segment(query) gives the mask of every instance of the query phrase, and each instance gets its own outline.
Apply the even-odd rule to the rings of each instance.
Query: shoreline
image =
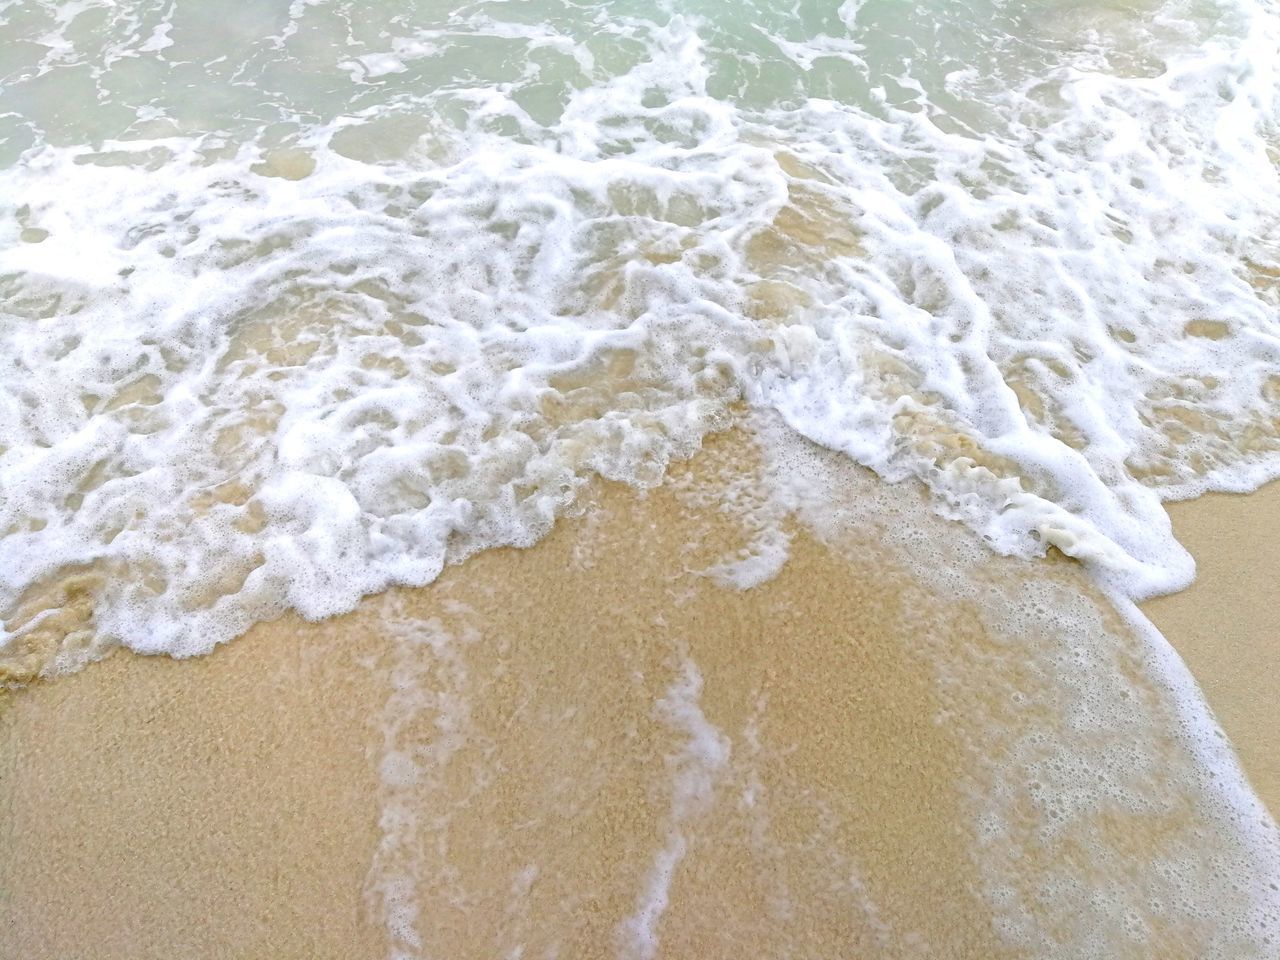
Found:
[[[7,697],[0,711],[0,746],[8,762],[0,797],[12,856],[0,868],[4,926],[22,958],[265,955],[366,957],[439,953],[460,958],[554,951],[606,956],[777,954],[1020,957],[1036,939],[1082,949],[1096,936],[1124,950],[1125,925],[1070,889],[1081,882],[1125,897],[1124,872],[1181,856],[1219,822],[1204,787],[1185,779],[1185,749],[1165,733],[1176,712],[1144,670],[1141,651],[1074,561],[986,558],[972,576],[983,603],[940,596],[891,547],[898,524],[966,546],[968,534],[928,513],[918,493],[877,483],[847,464],[832,476],[882,503],[818,538],[786,521],[789,561],[773,578],[745,592],[717,583],[716,572],[767,553],[768,505],[740,484],[725,511],[720,494],[758,468],[751,447],[735,435],[718,438],[662,487],[645,493],[605,484],[581,517],[564,520],[534,548],[490,550],[446,571],[433,586],[368,597],[354,613],[312,624],[290,614],[194,661],[122,654]],[[1062,754],[1106,761],[1117,741],[1142,749],[1140,769],[1118,773],[1110,791],[1141,790],[1157,815],[1125,805],[1071,807],[1071,774],[1054,766]],[[1052,611],[1010,626],[991,610],[1025,601],[1082,610],[1102,639],[1080,664],[1078,688],[1060,683],[1062,638]],[[1085,696],[1111,697],[1107,683],[1136,691],[1146,713],[1119,714],[1105,740],[1069,733]],[[1145,916],[1147,943],[1179,957],[1178,944],[1213,944],[1217,922],[1174,913]]]
[[[1273,604],[1268,602],[1280,573],[1280,482],[1272,482],[1249,494],[1210,493],[1194,499],[1165,505],[1173,522],[1175,535],[1197,560],[1197,579],[1185,590],[1139,604],[1141,609],[1182,657],[1230,741],[1255,790],[1274,816],[1280,813],[1280,756],[1274,747],[1280,735],[1280,713],[1276,711],[1275,678],[1280,675],[1280,627]]]

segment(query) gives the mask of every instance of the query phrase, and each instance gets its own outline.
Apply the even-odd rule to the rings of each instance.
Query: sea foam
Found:
[[[218,23],[198,9],[45,4],[5,7],[17,65],[0,93],[8,163],[0,172],[0,607],[8,676],[18,679],[77,664],[109,645],[195,655],[288,608],[323,618],[388,585],[429,583],[446,563],[492,545],[534,543],[596,475],[647,486],[747,408],[778,412],[796,431],[893,479],[924,482],[941,512],[973,526],[997,552],[1033,556],[1052,546],[1087,563],[1126,597],[1181,588],[1194,571],[1160,504],[1207,490],[1248,490],[1278,473],[1280,221],[1275,9],[1249,1],[1073,9],[1045,3],[898,5],[869,1],[838,8],[803,3],[792,16],[748,3],[692,11],[629,3],[591,14],[551,3],[533,18],[479,4],[416,19],[376,5],[356,17],[346,5],[300,3]],[[226,44],[240,38],[249,52],[233,63]]]

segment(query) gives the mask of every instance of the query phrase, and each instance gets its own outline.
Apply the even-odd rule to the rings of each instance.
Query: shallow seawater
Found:
[[[121,645],[143,653],[201,654],[288,610],[314,620],[350,611],[368,594],[433,583],[447,565],[493,547],[535,545],[603,479],[653,489],[718,432],[747,424],[770,464],[757,483],[725,476],[719,495],[758,535],[713,570],[718,581],[750,591],[783,568],[795,524],[815,531],[870,522],[865,511],[842,512],[834,473],[812,466],[807,442],[912,491],[996,555],[1076,557],[1131,623],[1112,632],[1062,596],[1045,596],[1035,615],[984,590],[980,562],[959,557],[915,519],[897,547],[932,590],[978,607],[1009,636],[1070,636],[1053,696],[1077,703],[1060,741],[1024,747],[1040,790],[1093,807],[1163,801],[1081,794],[1053,753],[1186,785],[1223,853],[1148,865],[1136,884],[1173,883],[1153,914],[1137,906],[1102,929],[1150,944],[1177,933],[1134,934],[1197,884],[1234,904],[1217,928],[1188,905],[1186,941],[1223,956],[1274,956],[1276,841],[1187,676],[1131,602],[1187,585],[1194,563],[1173,537],[1162,503],[1211,490],[1249,490],[1280,474],[1280,12],[1271,0],[926,0],[627,2],[247,2],[0,2],[0,679],[15,685],[73,670]],[[690,658],[659,696],[654,722],[681,733],[669,820],[704,817],[703,785],[738,768],[698,705],[702,669]],[[1028,843],[1008,844],[999,791],[990,797],[983,895],[1006,910],[1008,943],[1074,943],[1065,956],[1105,955],[1106,947],[1051,937],[1009,904],[1036,897],[1084,903],[1076,873],[1034,893],[1003,885]],[[433,649],[432,692],[402,707],[438,711],[464,655],[455,634],[415,626],[405,650]],[[1123,634],[1153,663],[1107,680],[1096,638]],[[637,906],[625,952],[653,955],[657,914]],[[1150,703],[1137,693],[1146,670],[1164,686]],[[1153,760],[1162,735],[1178,741],[1178,759]],[[1091,719],[1128,716],[1141,736]],[[388,784],[404,779],[389,740]],[[662,857],[684,857],[678,829]]]

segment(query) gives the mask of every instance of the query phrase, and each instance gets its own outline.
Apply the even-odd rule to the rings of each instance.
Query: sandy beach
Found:
[[[4,857],[0,873],[4,957],[181,957],[584,956],[844,956],[992,958],[1030,955],[1010,938],[1026,931],[1078,948],[1072,913],[1092,910],[1061,881],[1086,879],[1111,890],[1119,877],[1192,849],[1206,818],[1195,791],[1176,781],[1185,750],[1162,729],[1129,730],[1143,759],[1147,810],[1108,805],[1071,814],[1067,791],[1032,779],[1032,745],[1047,738],[1053,756],[1087,755],[1090,735],[1071,741],[1070,702],[1051,673],[1056,639],[1035,620],[1001,631],[979,606],[933,595],[871,524],[822,541],[791,524],[790,560],[776,577],[746,592],[721,585],[704,572],[750,549],[759,525],[712,505],[730,476],[751,471],[749,443],[720,438],[668,484],[645,495],[612,485],[533,549],[488,551],[449,571],[432,587],[371,597],[353,614],[314,624],[287,615],[204,657],[185,661],[120,653],[75,674],[4,695],[2,718]],[[1108,653],[1078,667],[1097,691],[1101,670],[1121,675],[1157,719],[1168,712],[1137,648],[1075,563],[992,558],[983,572],[995,606],[1000,592],[1069,591],[1095,608]],[[1233,698],[1229,682],[1259,670],[1219,629],[1217,646],[1201,641],[1191,662],[1211,677],[1210,699],[1232,735],[1275,724],[1266,701]],[[1192,958],[1212,934],[1213,919],[1177,910],[1149,913],[1142,955]],[[959,526],[929,519],[911,488],[898,488],[905,518],[945,531]],[[1050,840],[1041,828],[1045,805],[1066,804]],[[1205,627],[1220,616],[1206,603],[1181,623]],[[1236,502],[1206,500],[1202,516]],[[1101,933],[1127,942],[1120,924]]]
[[[1280,620],[1280,8],[1275,0],[1032,0],[406,3],[401,0],[246,0],[227,9],[196,0],[0,0],[0,960],[821,960],[1280,960]]]

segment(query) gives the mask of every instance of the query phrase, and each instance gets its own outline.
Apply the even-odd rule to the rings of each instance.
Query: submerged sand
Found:
[[[1090,751],[1094,730],[1064,740],[1081,706],[1053,673],[1064,666],[1047,618],[1004,629],[977,604],[941,594],[888,547],[889,531],[872,523],[820,539],[791,523],[790,560],[772,580],[742,592],[707,574],[727,557],[750,555],[760,527],[718,507],[719,494],[747,457],[741,441],[721,439],[656,492],[604,487],[582,517],[565,521],[533,549],[489,551],[447,571],[433,587],[372,597],[352,614],[316,624],[290,616],[256,628],[210,656],[184,662],[120,653],[79,673],[8,695],[0,708],[1,806],[6,856],[0,859],[0,955],[8,957],[641,957],[832,956],[996,958],[1044,954],[1044,943],[1076,956],[1092,936],[1137,956],[1198,957],[1220,934],[1216,918],[1170,905],[1144,913],[1140,941],[1094,901],[1124,895],[1152,864],[1186,862],[1217,821],[1185,777],[1186,747],[1168,734],[1173,709],[1135,641],[1074,562],[989,559],[974,576],[992,596],[1084,597],[1104,644],[1071,662],[1084,678],[1120,676],[1146,712],[1119,721],[1138,757],[1134,781],[1149,784],[1144,810],[1116,801],[1075,810],[1052,762]],[[1227,686],[1215,706],[1232,732],[1275,724],[1270,703],[1234,702]],[[1204,642],[1200,653],[1212,676],[1230,678],[1247,658]]]

